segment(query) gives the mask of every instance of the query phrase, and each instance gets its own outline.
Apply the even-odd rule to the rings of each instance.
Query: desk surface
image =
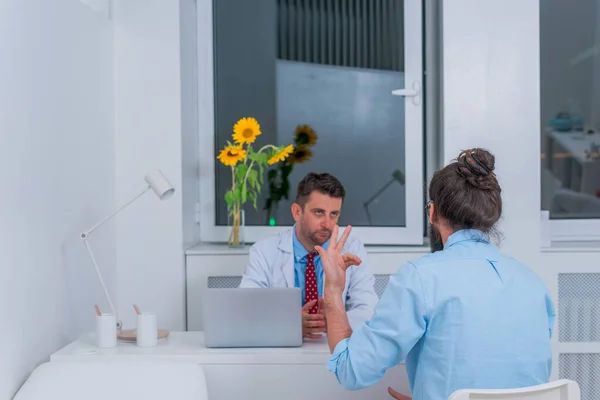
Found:
[[[313,398],[355,400],[388,400],[387,386],[392,386],[401,393],[410,394],[410,388],[404,365],[398,365],[390,369],[380,381],[368,388],[356,391],[346,391],[338,383],[334,374],[327,372],[326,365],[330,355],[326,339],[307,341],[300,347],[292,348],[251,348],[221,349],[205,348],[202,332],[193,331],[189,332],[171,332],[168,338],[159,341],[157,347],[141,348],[134,343],[118,343],[115,348],[101,349],[95,346],[95,334],[87,334],[51,355],[51,362],[98,362],[124,360],[157,360],[161,359],[199,363],[204,367],[210,399],[232,399],[241,398],[252,400],[283,398],[287,400],[304,400]],[[312,382],[308,385],[302,383]]]
[[[99,361],[99,357],[106,359],[118,357],[119,359],[128,358],[148,357],[194,361],[204,365],[211,364],[326,364],[330,356],[329,348],[325,338],[317,340],[307,340],[301,347],[281,348],[207,348],[204,343],[204,336],[202,332],[171,332],[167,338],[159,341],[157,347],[143,348],[139,347],[134,343],[126,343],[118,342],[115,348],[104,349],[96,347],[94,334],[86,334],[51,355],[51,361]]]

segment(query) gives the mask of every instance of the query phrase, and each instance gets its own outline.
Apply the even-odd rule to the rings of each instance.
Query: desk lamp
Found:
[[[93,226],[89,230],[82,232],[80,236],[85,246],[96,271],[99,280],[112,312],[116,316],[116,311],[105,284],[101,273],[88,240],[90,235],[98,228],[120,212],[129,205],[149,191],[152,190],[160,200],[166,200],[172,197],[175,190],[165,176],[159,170],[155,170],[148,173],[144,178],[147,185],[141,192]],[[121,321],[117,319],[117,330],[120,330],[122,325]]]

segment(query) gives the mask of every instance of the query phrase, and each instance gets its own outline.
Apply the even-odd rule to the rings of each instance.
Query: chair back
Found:
[[[450,395],[449,400],[580,400],[580,390],[579,386],[576,382],[569,380],[563,379],[544,384],[528,387],[513,389],[461,389],[456,391]]]

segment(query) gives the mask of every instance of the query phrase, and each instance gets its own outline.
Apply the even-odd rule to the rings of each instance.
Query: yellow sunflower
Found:
[[[239,144],[254,143],[257,136],[261,134],[260,126],[256,119],[251,117],[240,119],[234,126],[234,131],[233,138],[235,142]]]
[[[284,161],[294,150],[294,146],[293,145],[289,145],[280,151],[272,155],[267,162],[270,166],[280,161]]]
[[[246,151],[239,146],[227,146],[221,151],[217,158],[221,161],[221,163],[227,166],[234,166],[240,161],[244,159],[246,155]]]
[[[312,150],[309,148],[305,146],[298,146],[290,157],[289,162],[293,164],[299,164],[304,162],[308,160],[312,157]]]
[[[294,133],[296,144],[299,146],[312,146],[316,144],[318,138],[316,133],[312,127],[308,125],[298,125]]]

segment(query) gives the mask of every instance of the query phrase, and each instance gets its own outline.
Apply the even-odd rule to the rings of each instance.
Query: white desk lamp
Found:
[[[144,178],[148,186],[144,190],[89,229],[89,230],[82,232],[80,236],[88,252],[96,271],[98,277],[110,306],[112,312],[116,317],[116,311],[109,294],[94,256],[88,240],[90,234],[125,208],[147,192],[152,189],[161,201],[171,198],[175,190],[168,180],[159,169],[148,173]],[[121,329],[121,321],[117,319],[117,329]]]

